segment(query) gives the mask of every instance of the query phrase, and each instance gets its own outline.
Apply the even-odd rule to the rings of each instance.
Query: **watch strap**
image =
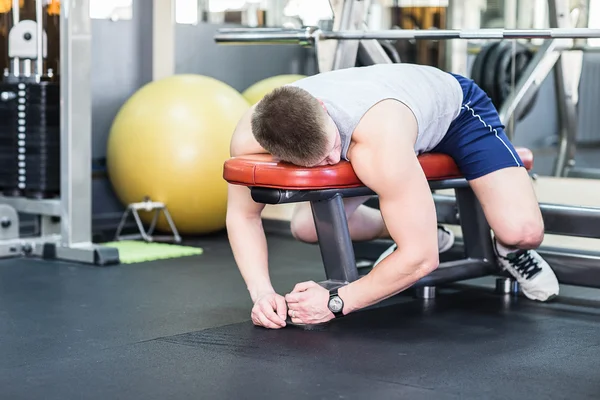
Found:
[[[329,292],[328,307],[333,314],[337,318],[344,316],[343,311],[344,306],[343,299],[342,300],[340,296],[339,298],[338,289],[340,288],[334,288],[329,290]],[[342,302],[342,306],[340,310],[336,312],[330,309],[329,307],[329,303],[333,297],[338,297]]]

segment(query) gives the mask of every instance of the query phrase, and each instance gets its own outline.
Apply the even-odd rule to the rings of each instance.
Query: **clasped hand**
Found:
[[[298,324],[313,324],[324,323],[334,318],[333,314],[328,307],[329,294],[328,290],[312,281],[297,284],[291,293],[287,294],[285,297],[273,292],[263,295],[257,299],[252,310],[252,320],[255,325],[273,329],[278,329],[286,326],[286,315],[290,316],[292,322]]]

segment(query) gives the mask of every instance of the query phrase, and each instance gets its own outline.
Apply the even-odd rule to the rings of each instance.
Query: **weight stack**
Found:
[[[6,195],[16,195],[34,198],[44,198],[55,197],[60,194],[60,91],[59,84],[54,82],[26,82],[8,83],[1,83],[0,99],[2,99],[0,129],[0,169],[0,189]]]
[[[24,156],[20,156],[18,140],[18,116],[19,108],[24,109],[25,105],[19,106],[17,95],[18,89],[16,83],[0,83],[0,192],[6,196],[19,196],[21,193],[19,189],[19,158],[24,158]]]

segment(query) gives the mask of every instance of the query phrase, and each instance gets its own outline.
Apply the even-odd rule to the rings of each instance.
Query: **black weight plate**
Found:
[[[497,77],[497,90],[504,103],[512,91],[512,69],[513,61],[512,50],[501,62],[498,66]],[[523,45],[518,45],[516,51],[514,59],[515,63],[515,83],[519,81],[523,76],[526,69],[533,57],[533,53],[530,49]],[[537,91],[530,100],[525,104],[521,104],[517,110],[516,119],[520,120],[526,116],[531,110],[537,98]]]
[[[489,64],[486,68],[487,73],[484,79],[484,84],[488,89],[495,107],[499,109],[507,99],[513,89],[512,71],[513,63],[513,54],[514,52],[515,70],[515,84],[519,81],[534,55],[528,47],[518,42],[513,45],[513,41],[503,41],[488,59]],[[531,109],[537,96],[534,96],[529,103],[520,105],[519,114],[515,116],[518,120],[524,117]]]
[[[496,84],[497,80],[497,66],[508,51],[509,56],[512,48],[510,41],[501,41],[488,56],[482,70],[482,76],[483,86],[486,92],[491,99],[495,107],[499,109],[502,103],[498,93]]]
[[[471,72],[471,79],[485,92],[490,95],[485,87],[483,79],[483,74],[486,63],[490,53],[494,51],[498,44],[498,42],[491,42],[484,45],[481,49],[479,53],[476,57],[473,64]]]
[[[513,83],[512,78],[513,61],[514,61],[515,77],[515,85],[522,76],[524,71],[532,58],[532,52],[525,46],[523,44],[517,43],[514,50],[512,44],[507,46],[507,50],[501,55],[496,68],[496,92],[500,102],[504,102],[511,92]]]

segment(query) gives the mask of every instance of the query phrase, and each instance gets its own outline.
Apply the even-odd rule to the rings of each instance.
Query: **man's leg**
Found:
[[[350,235],[353,241],[368,241],[382,238],[389,239],[390,236],[380,211],[362,204],[370,198],[367,197],[344,198],[345,211],[347,216]],[[291,230],[294,237],[301,241],[309,243],[316,243],[318,240],[311,208],[309,203],[301,203],[295,207],[291,223]],[[453,232],[439,225],[438,230],[438,241],[440,254],[450,249],[454,243],[454,236]],[[375,263],[376,265],[398,248],[394,242],[384,253],[383,252]]]
[[[547,263],[539,255],[534,249],[540,245],[544,236],[544,226],[541,213],[531,180],[525,168],[519,167],[510,167],[498,170],[470,181],[471,186],[481,204],[487,220],[495,236],[495,246],[500,264],[515,277],[521,285],[523,293],[531,299],[545,301],[559,294],[559,286],[555,274]]]
[[[365,241],[389,237],[389,234],[379,210],[368,207],[363,204],[370,198],[368,197],[344,198],[344,203],[350,234],[353,241]],[[301,241],[309,243],[316,243],[318,240],[311,208],[309,203],[301,203],[295,207],[291,223],[291,230],[294,237]]]
[[[530,178],[518,154],[504,132],[498,113],[487,94],[470,79],[455,75],[463,90],[463,106],[460,114],[451,125],[446,135],[434,150],[448,154],[455,160],[461,171],[470,184],[481,204],[488,222],[495,235],[495,246],[499,263],[520,282],[524,294],[529,298],[544,301],[558,294],[559,286],[554,272],[534,249],[543,241],[544,229],[541,213]]]

